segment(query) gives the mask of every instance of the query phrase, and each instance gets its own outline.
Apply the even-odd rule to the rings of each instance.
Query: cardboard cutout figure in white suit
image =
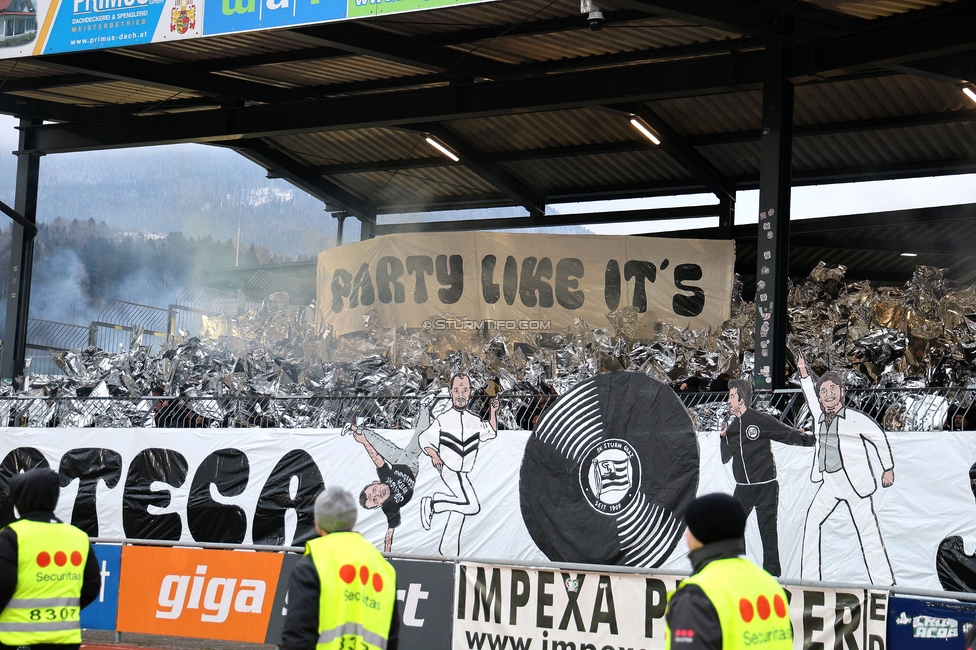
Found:
[[[894,585],[895,581],[874,508],[872,496],[878,487],[870,461],[868,443],[876,449],[884,471],[880,484],[886,488],[894,483],[893,459],[886,434],[873,419],[863,413],[844,406],[845,391],[842,378],[835,373],[825,373],[815,387],[802,355],[798,363],[802,389],[813,418],[817,438],[811,480],[820,484],[807,513],[803,539],[801,578],[822,580],[821,526],[842,502],[849,508],[857,533],[865,563],[872,585]]]

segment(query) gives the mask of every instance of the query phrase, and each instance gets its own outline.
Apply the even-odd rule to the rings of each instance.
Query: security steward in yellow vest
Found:
[[[60,522],[54,515],[60,491],[59,475],[50,469],[36,469],[12,476],[9,481],[10,496],[21,517],[0,531],[0,649],[28,647],[40,650],[66,650],[79,648],[81,641],[80,610],[99,597],[101,585],[99,566],[87,534],[72,525]]]
[[[786,594],[775,578],[746,558],[744,536],[746,513],[738,500],[728,494],[712,493],[691,501],[685,512],[686,539],[693,568],[692,575],[681,582],[676,590],[669,595],[665,617],[666,625],[665,650],[729,650],[745,648],[752,650],[792,650],[793,636]]]
[[[296,564],[289,581],[288,604],[282,635],[282,650],[398,650],[399,616],[396,597],[396,576],[394,568],[370,542],[352,530],[357,518],[356,501],[348,491],[338,487],[330,487],[317,496],[314,506],[315,524],[319,537],[307,542],[305,556]]]

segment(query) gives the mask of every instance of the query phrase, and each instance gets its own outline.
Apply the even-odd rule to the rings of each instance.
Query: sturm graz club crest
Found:
[[[640,459],[632,446],[624,440],[610,439],[597,444],[584,455],[580,467],[580,483],[584,495],[595,510],[605,514],[615,514],[626,508],[634,500],[640,480]]]
[[[745,436],[750,440],[754,440],[758,439],[760,434],[760,430],[759,426],[753,424],[746,427]]]
[[[700,456],[690,416],[669,386],[643,374],[624,371],[598,375],[583,381],[566,392],[542,415],[526,445],[520,473],[520,508],[528,532],[541,551],[552,561],[658,567],[668,559],[683,534],[682,509],[697,494]]]

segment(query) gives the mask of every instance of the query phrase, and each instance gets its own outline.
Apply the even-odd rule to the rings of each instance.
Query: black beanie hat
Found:
[[[705,544],[731,539],[743,539],[747,516],[743,507],[739,501],[730,495],[722,493],[712,493],[700,497],[694,500],[687,506],[684,517],[687,527],[698,541]]]

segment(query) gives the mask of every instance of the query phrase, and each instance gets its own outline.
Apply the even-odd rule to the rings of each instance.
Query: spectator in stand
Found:
[[[680,382],[679,383],[676,392],[681,393],[694,393],[701,392],[705,389],[705,385],[701,377],[695,375],[687,378]]]
[[[156,399],[154,405],[154,420],[157,428],[207,428],[211,421],[188,408],[182,399]],[[152,389],[152,395],[157,398],[165,395],[164,387],[158,385]]]
[[[732,379],[731,375],[725,373],[721,373],[712,381],[709,387],[709,392],[729,392],[729,383]]]
[[[976,418],[974,415],[972,406],[965,409],[956,404],[951,404],[947,416],[944,429],[954,431],[969,431],[976,430]]]

